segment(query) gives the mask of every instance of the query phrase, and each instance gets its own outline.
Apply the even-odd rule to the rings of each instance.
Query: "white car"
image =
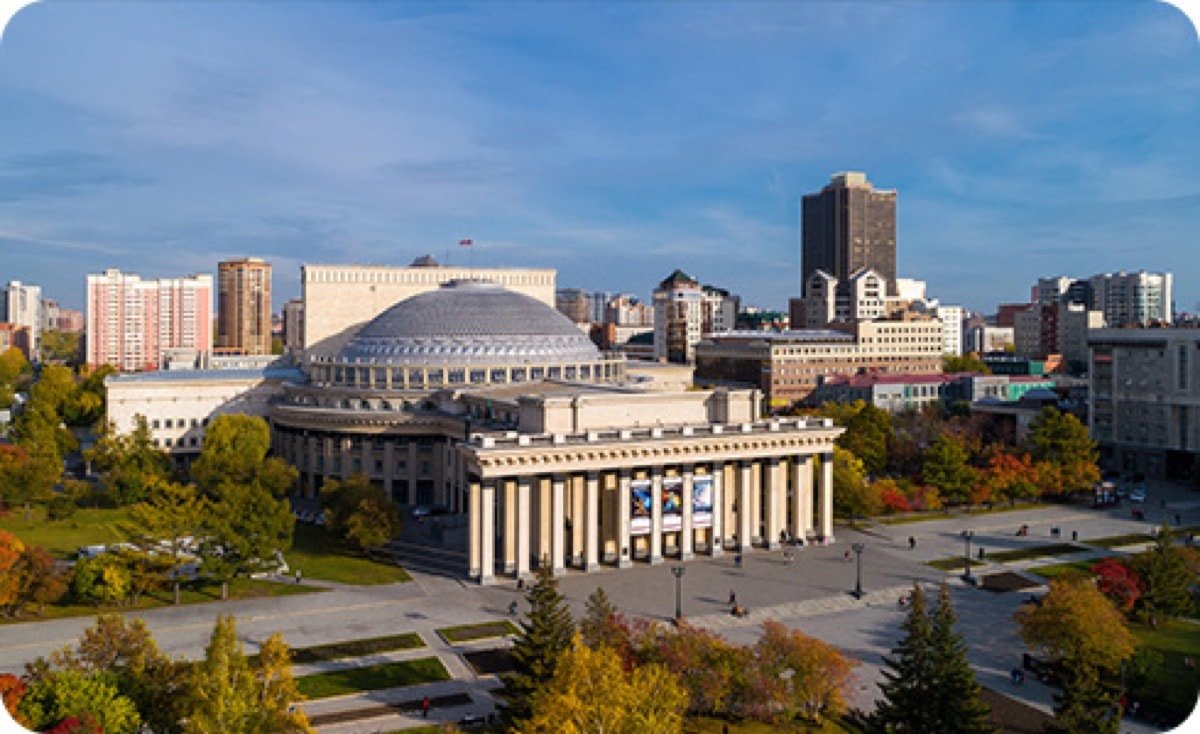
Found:
[[[1144,503],[1147,498],[1145,487],[1138,487],[1130,490],[1128,498],[1131,502],[1140,503]]]

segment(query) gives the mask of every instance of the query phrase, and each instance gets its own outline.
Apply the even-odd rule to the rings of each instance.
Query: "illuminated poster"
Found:
[[[631,516],[630,529],[631,535],[648,535],[651,531],[651,483],[649,479],[634,479],[630,485],[631,496],[630,509]]]
[[[713,494],[713,476],[702,475],[694,477],[692,498],[693,506],[693,526],[697,528],[707,528],[712,526]]]
[[[663,477],[662,482],[661,498],[663,515],[662,523],[663,530],[667,532],[682,530],[682,521],[683,481],[682,477],[674,477]]]

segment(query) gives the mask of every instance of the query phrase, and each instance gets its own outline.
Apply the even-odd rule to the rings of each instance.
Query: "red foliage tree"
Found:
[[[1129,566],[1114,558],[1106,558],[1092,566],[1091,571],[1097,578],[1097,588],[1120,609],[1127,613],[1132,610],[1144,590],[1144,583],[1139,574]]]
[[[103,730],[100,726],[90,714],[84,714],[82,718],[73,716],[67,717],[54,726],[44,732],[44,734],[103,734]]]
[[[26,687],[23,681],[15,675],[4,673],[0,675],[0,700],[19,725],[24,723],[17,713],[17,708],[25,693]]]

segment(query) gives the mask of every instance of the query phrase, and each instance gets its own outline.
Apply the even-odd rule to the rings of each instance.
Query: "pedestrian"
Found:
[[[423,697],[421,702],[421,706],[423,718],[428,718],[430,707],[431,709],[431,701],[428,695]]]
[[[302,580],[302,575],[301,570],[297,568],[295,572],[295,583],[300,584]]]
[[[739,554],[735,554],[734,559],[735,568],[741,569],[743,560],[742,554],[738,553]]]
[[[518,608],[518,604],[516,600],[510,602],[509,609],[509,616],[516,616]]]
[[[1175,524],[1178,525],[1176,526],[1181,525],[1181,515],[1178,511],[1174,515]]]
[[[728,605],[735,606],[737,602],[736,594],[734,590],[730,590],[728,600]]]
[[[845,562],[847,562],[851,561],[851,552],[848,550],[844,552],[844,556],[843,557]]]
[[[1018,685],[1020,670],[1014,667],[1010,673],[1011,680],[1014,685]]]
[[[517,583],[517,589],[519,590],[523,590],[525,585],[525,582],[523,577],[519,577]]]
[[[916,542],[915,537],[909,535],[908,539],[908,543],[910,551],[915,549]]]

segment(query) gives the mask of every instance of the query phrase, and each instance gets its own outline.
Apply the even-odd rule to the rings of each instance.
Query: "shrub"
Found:
[[[68,497],[59,496],[53,499],[48,503],[47,510],[47,515],[50,520],[60,520],[69,518],[74,514],[77,508],[76,502]]]

